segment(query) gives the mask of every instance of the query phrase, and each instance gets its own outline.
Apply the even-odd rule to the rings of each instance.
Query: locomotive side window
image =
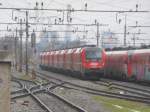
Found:
[[[149,57],[149,61],[148,61],[150,65],[150,55]]]

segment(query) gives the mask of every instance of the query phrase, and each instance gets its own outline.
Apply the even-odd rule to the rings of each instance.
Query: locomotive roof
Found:
[[[106,54],[120,54],[131,53],[129,54],[136,53],[150,53],[150,49],[137,49],[135,50],[131,50],[117,51],[107,51]]]
[[[138,53],[150,53],[150,49],[141,49],[137,50],[129,50],[129,52]]]
[[[57,51],[65,50],[76,49],[89,48],[93,49],[91,48],[100,48],[102,47],[89,46],[85,46],[83,47],[79,47],[69,48],[63,49],[59,49],[48,51],[43,51],[44,54],[46,52]]]
[[[106,54],[123,54],[127,53],[127,51],[107,51]]]

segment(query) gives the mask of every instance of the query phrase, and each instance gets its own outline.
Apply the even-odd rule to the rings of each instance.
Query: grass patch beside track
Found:
[[[25,80],[35,82],[36,84],[40,84],[43,83],[41,84],[46,83],[48,82],[46,80],[38,79],[39,78],[33,79],[30,75],[26,75],[24,74],[20,76],[19,77],[19,78]]]
[[[28,75],[23,75],[18,78],[25,80],[33,81],[32,77]]]
[[[105,108],[110,110],[110,112],[150,112],[150,105],[142,103],[141,103],[130,101],[120,99],[110,98],[105,97],[101,96],[93,96],[93,99],[103,105]]]

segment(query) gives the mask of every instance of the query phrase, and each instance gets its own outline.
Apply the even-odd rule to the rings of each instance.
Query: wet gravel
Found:
[[[81,91],[72,90],[70,89],[66,89],[62,87],[58,87],[52,91],[60,95],[70,101],[79,106],[83,108],[89,112],[110,112],[110,110],[104,107],[103,102],[101,103],[95,100],[94,101],[93,95],[88,94]],[[92,83],[92,81],[81,80],[77,78],[67,76],[60,74],[50,72],[46,71],[39,71],[49,75],[50,76],[58,78],[62,80],[66,81],[83,86],[87,86],[85,87],[96,89],[109,91],[109,90],[108,88],[102,85],[97,85]],[[46,94],[37,94],[38,97],[51,109],[56,112],[77,112],[74,110],[70,109],[70,107],[69,107],[62,102],[58,101],[57,99]],[[116,92],[120,92],[124,94],[126,93],[124,91],[112,89],[111,91]],[[50,78],[46,78],[55,82],[56,81],[56,80]],[[33,102],[34,105],[38,106],[39,109],[40,107]],[[29,84],[30,87],[34,85],[30,84]],[[56,82],[60,83],[62,82],[58,81]],[[36,111],[36,112],[40,112],[39,111]],[[41,112],[43,112],[44,111],[40,111]],[[51,87],[50,84],[49,86]],[[31,111],[26,111],[29,112]],[[67,86],[69,86],[68,84]],[[30,100],[32,100],[31,98]],[[13,112],[15,112],[14,110]],[[32,112],[34,112],[33,110]]]
[[[11,101],[11,112],[47,112],[43,110],[31,97],[24,97],[26,98],[22,98],[15,100]]]
[[[69,106],[63,102],[56,98],[45,93],[42,93],[40,94],[35,95],[38,96],[42,102],[44,102],[52,111],[57,112],[79,112],[73,109]]]
[[[90,88],[98,90],[102,90],[106,91],[113,92],[121,94],[131,95],[136,96],[142,96],[140,95],[128,92],[124,90],[115,89],[111,89],[108,87],[103,85],[92,83],[96,81],[86,80],[82,80],[78,78],[73,77],[62,74],[56,73],[51,72],[42,70],[43,71],[39,71],[41,72],[48,75],[62,80],[67,82],[71,82],[71,83],[79,85]],[[129,87],[131,85],[129,84],[133,85],[137,85],[135,87],[139,88],[142,86],[130,83],[118,81],[119,82],[123,84],[125,83],[127,86],[127,83]],[[47,78],[50,80],[54,80],[55,79]],[[100,80],[104,80],[102,79],[104,78],[100,79]],[[112,81],[111,79],[110,82]]]
[[[17,82],[11,81],[11,91],[15,91],[20,89],[20,86]]]
[[[80,85],[91,88],[96,89],[103,90],[107,90],[108,88],[102,85],[101,86],[99,85],[93,84],[92,82],[85,80],[81,80],[78,78],[73,77],[62,74],[55,73],[47,71],[38,71],[44,73],[52,77],[54,77],[61,80],[68,82],[69,82]],[[60,83],[59,81],[51,78],[46,78],[49,80],[56,81],[57,84],[57,82]]]
[[[11,112],[47,112],[41,108],[34,99],[32,99],[29,95],[28,97],[20,98],[19,99],[11,100]],[[21,89],[19,84],[17,82],[11,81],[11,92],[16,91]],[[31,82],[21,81],[20,81],[24,86],[25,84],[27,88],[29,88],[33,86],[35,86],[35,84]],[[22,75],[17,72],[14,73],[13,71],[13,76],[18,77],[19,77],[21,76]],[[13,97],[17,95],[17,92],[16,94],[14,94],[10,97]],[[24,94],[24,92],[20,92],[22,93],[19,93],[19,95]]]
[[[95,96],[91,95],[81,92],[82,91],[71,90],[67,89],[69,90],[63,88],[57,87],[58,88],[53,91],[54,92],[58,94],[67,99],[75,104],[80,106],[81,107],[85,109],[89,112],[111,112],[102,106],[104,105],[102,105],[96,101],[95,101],[93,97]]]

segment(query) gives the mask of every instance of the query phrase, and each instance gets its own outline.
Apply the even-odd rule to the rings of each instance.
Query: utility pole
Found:
[[[136,44],[136,39],[138,39],[140,38],[136,37],[136,33],[133,33],[133,39],[132,37],[133,43],[134,48]]]
[[[18,39],[17,35],[18,31],[16,27],[16,32],[15,41],[14,45],[15,43],[15,49],[14,47],[15,53],[15,68],[17,71],[17,43]]]
[[[69,3],[67,6],[67,19],[66,17],[68,25],[66,27],[67,30],[72,28],[71,27],[69,24],[72,22],[71,13],[71,5]],[[66,47],[69,48],[70,46],[69,45],[71,34],[68,32],[66,32],[65,36],[66,34]]]
[[[135,34],[133,34],[133,44],[135,48]]]
[[[28,11],[26,11],[26,75],[28,75],[28,35],[29,37],[28,30]]]
[[[34,29],[31,35],[31,42],[32,54],[31,61],[30,65],[32,69],[32,79],[35,79],[36,77],[36,71],[35,73],[37,59],[36,56],[36,35],[34,31]]]
[[[127,30],[127,25],[126,20],[126,16],[125,14],[125,19],[124,32],[124,46],[126,46],[126,36],[127,32],[126,34]]]
[[[97,37],[96,35],[97,39],[97,47],[99,47],[99,40],[100,36],[99,31],[99,22],[97,22]]]
[[[19,68],[19,72],[22,72],[22,58],[23,60],[22,55],[22,37],[23,33],[22,28],[22,19],[20,19],[20,33],[19,31],[20,35],[20,59],[19,57],[20,63]]]
[[[102,48],[105,47],[104,44],[104,38],[105,37],[101,36],[101,44]]]

